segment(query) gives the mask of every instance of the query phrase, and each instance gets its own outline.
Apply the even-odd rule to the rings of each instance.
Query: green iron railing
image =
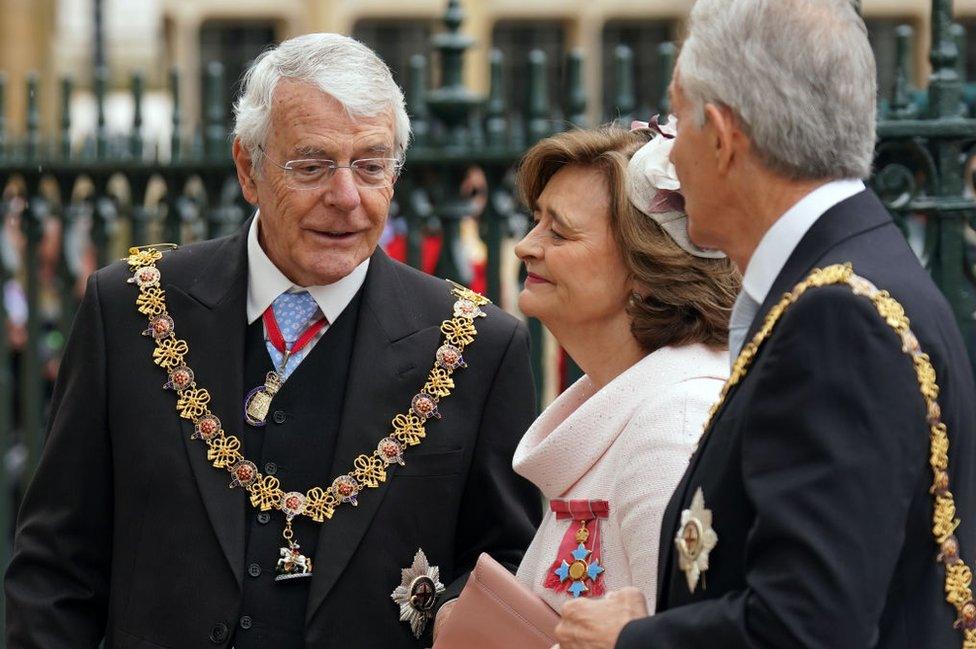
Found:
[[[8,563],[15,502],[38,459],[42,445],[47,402],[59,340],[64,340],[80,297],[78,290],[86,273],[121,256],[129,245],[158,241],[187,242],[235,231],[250,212],[241,197],[230,155],[222,66],[215,62],[206,66],[203,120],[194,137],[185,140],[179,93],[182,81],[177,70],[169,72],[173,109],[168,159],[157,154],[160,143],[145,141],[142,121],[143,75],[132,74],[131,89],[134,116],[130,132],[121,136],[108,133],[105,115],[108,69],[97,65],[92,76],[97,112],[95,132],[80,148],[72,146],[70,101],[75,84],[71,78],[61,79],[57,134],[41,134],[37,75],[26,80],[28,103],[24,135],[13,137],[4,118],[7,82],[0,73],[0,214],[6,215],[0,234],[0,284],[11,294],[21,286],[26,313],[26,341],[13,346],[6,332],[18,315],[5,313],[5,299],[0,299],[0,523],[0,567]],[[491,52],[489,96],[479,97],[464,86],[461,72],[464,54],[473,42],[460,31],[464,19],[458,0],[449,0],[444,19],[445,31],[432,39],[440,61],[440,87],[428,91],[428,61],[422,54],[412,57],[406,93],[415,136],[390,214],[406,225],[407,263],[420,268],[425,234],[436,233],[443,239],[436,274],[463,278],[467,271],[460,238],[461,222],[476,210],[459,189],[466,170],[474,165],[484,170],[488,191],[478,230],[487,250],[486,293],[500,303],[505,288],[519,285],[522,277],[505,275],[506,245],[523,234],[530,223],[512,195],[513,170],[527,146],[561,129],[588,125],[582,52],[569,53],[561,96],[549,97],[544,52],[532,52],[528,68],[530,98],[525,116],[510,113],[500,51]],[[914,238],[922,258],[951,303],[971,350],[976,349],[972,319],[976,306],[973,270],[976,212],[966,174],[976,133],[976,120],[968,119],[976,92],[964,87],[960,51],[965,44],[962,31],[951,23],[951,0],[932,0],[932,76],[925,90],[911,87],[911,27],[898,30],[898,73],[894,89],[886,89],[878,127],[877,170],[872,183],[910,239]],[[628,126],[636,110],[633,53],[621,46],[614,52],[614,113],[603,117]],[[529,320],[536,385],[540,396],[553,363],[543,355],[543,329],[538,321]],[[655,89],[659,112],[668,112],[666,90],[675,56],[675,46],[667,42],[658,48],[662,85]],[[568,359],[559,378],[563,386],[580,374]]]
[[[973,96],[972,88],[966,89],[964,63],[965,33],[961,27],[952,23],[952,0],[932,0],[930,61],[933,69],[926,90],[916,90],[910,86],[913,31],[908,25],[897,29],[897,76],[887,102],[883,103],[878,126],[878,140],[872,184],[904,231],[950,303],[968,346],[971,360],[976,367],[976,344],[974,324],[976,313],[976,278],[973,271],[976,260],[976,239],[973,235],[976,224],[976,204],[973,200],[973,145],[976,140],[976,120],[969,118],[974,109],[964,101],[966,95]]]

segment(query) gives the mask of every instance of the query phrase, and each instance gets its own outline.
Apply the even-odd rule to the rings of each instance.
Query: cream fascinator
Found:
[[[688,220],[684,208],[684,199],[680,192],[680,184],[670,157],[676,134],[676,117],[670,116],[667,124],[660,125],[656,116],[649,122],[633,122],[630,130],[650,129],[658,134],[634,154],[629,162],[627,172],[627,192],[629,200],[638,210],[652,219],[684,250],[693,256],[707,258],[724,258],[725,254],[720,251],[700,248],[691,241],[687,231]]]

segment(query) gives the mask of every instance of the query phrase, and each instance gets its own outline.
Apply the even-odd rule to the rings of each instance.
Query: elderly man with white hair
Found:
[[[411,132],[401,93],[383,62],[360,42],[333,34],[312,34],[287,41],[259,57],[245,77],[232,152],[244,196],[258,211],[234,236],[175,249],[144,247],[92,276],[62,364],[45,451],[20,513],[13,561],[5,578],[7,649],[106,647],[135,649],[224,647],[279,649],[429,646],[435,621],[442,622],[481,551],[515,569],[541,515],[535,489],[512,472],[510,459],[535,410],[526,328],[475,293],[393,262],[377,247]]]
[[[625,589],[600,600],[568,602],[557,634],[561,649],[702,649],[922,649],[976,647],[976,612],[969,569],[976,557],[976,445],[972,370],[951,310],[877,198],[861,181],[870,174],[875,134],[875,67],[864,24],[848,0],[698,0],[691,13],[688,37],[677,63],[671,94],[679,128],[671,157],[681,182],[694,242],[725,251],[744,272],[743,287],[730,318],[732,374],[662,520],[655,615],[648,617],[641,594]]]

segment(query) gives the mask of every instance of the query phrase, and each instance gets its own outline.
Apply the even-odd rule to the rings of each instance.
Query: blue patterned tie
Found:
[[[278,326],[285,341],[287,349],[291,349],[299,337],[317,318],[318,305],[312,296],[306,291],[292,293],[286,292],[278,296],[272,303],[272,307]],[[281,365],[283,354],[276,349],[270,340],[266,340],[266,345],[275,368],[282,374],[282,378],[286,379],[298,366],[311,348],[311,343],[290,356],[282,372]]]

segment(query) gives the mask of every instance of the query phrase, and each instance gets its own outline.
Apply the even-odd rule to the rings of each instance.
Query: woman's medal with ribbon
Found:
[[[550,507],[557,519],[570,521],[559,547],[557,556],[547,572],[544,587],[559,592],[570,592],[575,599],[581,596],[601,596],[605,591],[602,577],[605,570],[601,564],[602,552],[600,532],[600,520],[608,518],[609,504],[605,500],[551,500]]]
[[[272,400],[283,384],[285,379],[285,369],[289,358],[309,344],[327,323],[327,319],[323,317],[309,325],[289,349],[279,327],[272,308],[268,306],[263,315],[263,321],[269,340],[278,352],[282,353],[282,359],[278,370],[269,372],[266,376],[265,384],[249,390],[244,402],[245,419],[248,424],[255,427],[261,427],[265,425],[267,416]]]

